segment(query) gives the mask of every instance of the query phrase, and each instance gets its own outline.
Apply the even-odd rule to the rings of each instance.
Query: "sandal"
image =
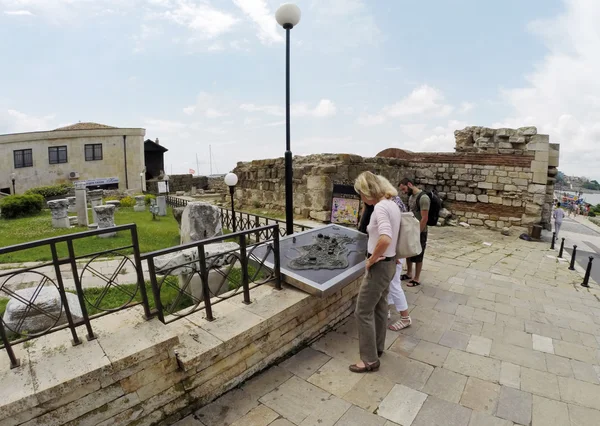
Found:
[[[412,277],[410,277],[410,276],[406,274],[402,274],[400,278],[402,282],[403,281],[412,279]]]
[[[380,361],[379,360],[375,362],[370,364],[365,363],[365,367],[359,367],[355,364],[349,366],[349,370],[352,372],[357,373],[374,372],[379,370],[380,365]]]
[[[414,280],[410,280],[408,284],[406,285],[409,287],[416,287],[420,285],[420,282],[418,282]]]
[[[409,327],[412,325],[412,321],[410,317],[411,316],[407,317],[401,317],[401,319],[392,324],[388,326],[388,329],[397,332]]]

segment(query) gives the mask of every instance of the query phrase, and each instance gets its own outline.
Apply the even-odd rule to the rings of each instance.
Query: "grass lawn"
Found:
[[[166,216],[154,221],[150,212],[134,212],[132,208],[120,208],[115,214],[115,224],[120,225],[135,223],[137,225],[140,249],[143,253],[179,245],[178,225],[169,208]],[[53,229],[51,223],[51,215],[48,209],[33,217],[6,220],[8,219],[0,219],[0,247],[2,247],[84,231],[84,228],[77,227],[66,229]],[[104,250],[131,245],[130,232],[119,232],[116,238],[101,239],[96,236],[74,241],[76,256],[84,255]],[[0,263],[13,263],[51,260],[50,246],[43,246],[0,256]],[[66,243],[57,244],[58,255],[62,258],[68,254]]]

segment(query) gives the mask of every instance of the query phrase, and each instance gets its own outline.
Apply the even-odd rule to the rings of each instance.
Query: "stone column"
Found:
[[[145,201],[145,196],[143,195],[138,195],[140,196],[135,196],[136,205],[134,207],[134,211],[138,212],[142,212],[146,210]]]
[[[99,206],[95,206],[93,209],[97,218],[98,229],[104,229],[108,228],[115,227],[114,219],[115,205],[101,205]],[[108,238],[116,236],[116,232],[114,233],[110,233],[99,235],[100,238]]]
[[[68,209],[68,213],[75,213],[77,212],[76,205],[76,197],[67,197],[68,202],[69,204]]]
[[[97,190],[89,190],[88,195],[90,200],[90,204],[92,209],[92,213],[93,223],[98,223],[98,220],[96,212],[95,207],[103,205],[102,204],[102,202],[103,190],[101,189]]]
[[[156,198],[156,202],[158,207],[158,216],[166,216],[167,214],[167,210],[166,197],[164,196],[159,196]]]
[[[67,210],[70,202],[66,199],[58,199],[60,200],[49,201],[47,204],[51,211],[52,215],[52,226],[55,228],[69,228],[70,224]]]
[[[78,226],[87,228],[89,224],[87,206],[87,191],[85,185],[76,185],[76,191],[75,189],[76,197],[76,207],[78,222]]]

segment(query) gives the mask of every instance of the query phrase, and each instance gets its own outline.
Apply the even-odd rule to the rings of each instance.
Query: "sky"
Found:
[[[393,146],[414,151],[454,151],[454,130],[474,125],[493,127],[537,126],[539,132],[549,134],[551,143],[561,143],[560,169],[567,174],[600,179],[600,0],[453,0],[297,0],[302,13],[301,22],[291,30],[291,137],[294,156],[318,153],[349,153],[370,156]],[[54,129],[71,123],[90,121],[118,127],[143,127],[148,137],[170,149],[165,158],[167,173],[187,173],[190,168],[201,174],[221,173],[231,171],[238,161],[282,157],[285,150],[285,32],[273,18],[281,2],[268,0],[0,0],[0,134]]]

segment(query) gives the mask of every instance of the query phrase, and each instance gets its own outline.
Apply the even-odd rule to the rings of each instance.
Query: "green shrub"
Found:
[[[589,217],[596,217],[596,213],[595,212],[590,210],[588,214]]]
[[[60,196],[65,196],[69,193],[72,188],[72,184],[58,184],[60,185],[46,186],[32,188],[26,191],[25,194],[38,194],[47,199],[48,198]]]
[[[44,206],[45,201],[43,196],[38,194],[25,194],[23,195],[13,195],[5,197],[0,201],[0,207],[2,211],[2,217],[10,219],[25,216],[32,215],[40,212]]]
[[[121,207],[131,207],[135,206],[136,203],[134,198],[129,196],[128,196],[121,199],[120,202]]]
[[[145,203],[146,205],[150,205],[151,204],[151,200],[156,200],[156,196],[151,194],[146,194],[145,197]]]

